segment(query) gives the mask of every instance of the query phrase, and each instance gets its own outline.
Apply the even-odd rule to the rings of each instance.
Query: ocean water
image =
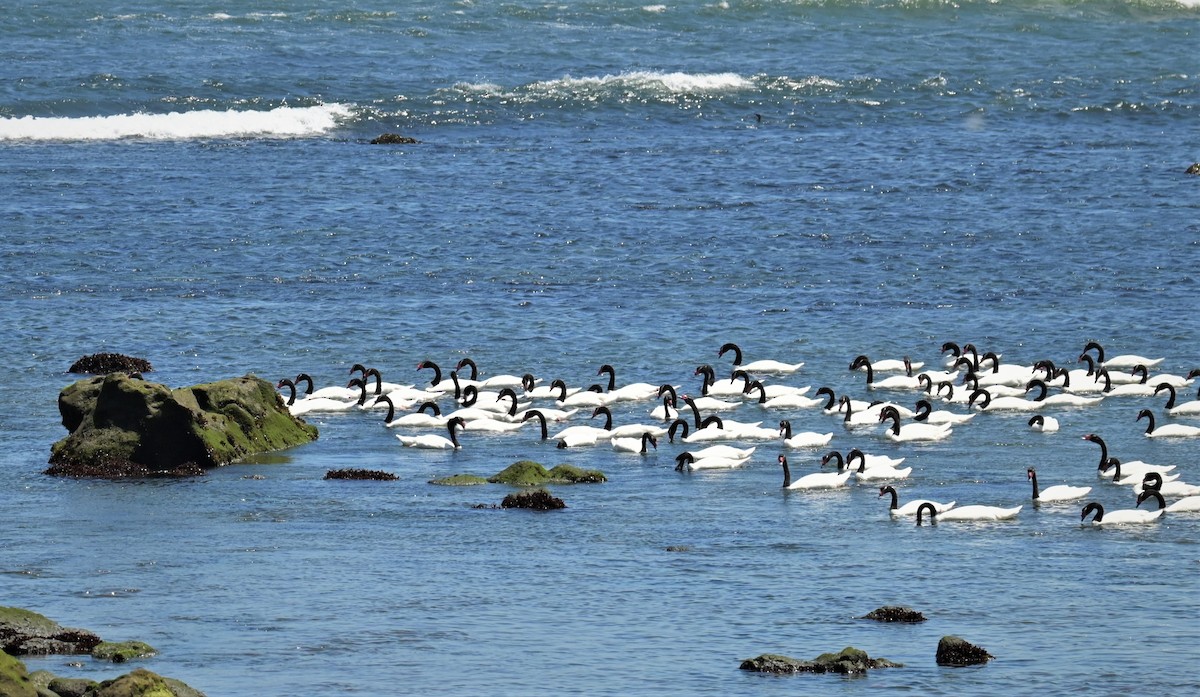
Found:
[[[528,428],[506,436],[464,431],[461,451],[403,449],[376,409],[313,416],[318,442],[179,481],[58,480],[41,474],[62,428],[55,400],[78,356],[109,350],[149,358],[157,381],[178,387],[251,373],[274,381],[305,370],[321,385],[344,385],[355,362],[376,366],[391,383],[427,382],[426,358],[448,369],[470,356],[485,375],[527,372],[586,388],[611,363],[619,382],[671,383],[695,394],[697,364],[732,367],[718,347],[735,340],[747,355],[806,364],[770,381],[878,398],[848,365],[857,354],[940,363],[943,341],[970,342],[1024,366],[1045,357],[1072,369],[1086,342],[1164,360],[1155,372],[1183,374],[1198,366],[1200,180],[1183,172],[1200,157],[1200,11],[1193,2],[1110,1],[543,3],[215,2],[17,3],[0,16],[0,315],[7,375],[0,385],[0,604],[23,606],[113,639],[141,638],[161,652],[142,665],[218,696],[395,693],[412,694],[755,695],[879,691],[945,694],[1195,692],[1200,515],[1172,515],[1151,526],[1097,529],[1080,523],[1081,502],[1033,507],[1024,470],[1036,466],[1041,484],[1087,484],[1108,510],[1133,506],[1132,493],[1095,477],[1098,448],[1079,436],[1101,433],[1115,457],[1175,465],[1184,482],[1200,479],[1200,440],[1145,438],[1141,407],[1167,422],[1200,425],[1196,417],[1167,417],[1161,397],[1111,397],[1092,407],[1045,409],[1063,423],[1058,434],[1031,433],[1024,414],[982,413],[939,444],[892,444],[875,428],[851,431],[818,410],[739,407],[728,418],[835,433],[830,448],[904,456],[914,473],[898,484],[901,496],[1024,508],[1008,523],[921,525],[891,519],[871,483],[829,492],[782,492],[777,455],[786,452],[796,475],[815,471],[825,449],[786,451],[764,440],[747,467],[727,472],[674,472],[675,442],[641,458],[598,446],[559,451]],[[427,480],[459,472],[490,474],[521,458],[603,469],[607,484],[551,488],[569,508],[548,514],[472,508],[501,501],[506,487],[440,488]],[[826,676],[766,677],[738,671],[739,660],[768,652],[807,658],[849,645],[907,664],[856,680]],[[939,636],[957,633],[997,656],[983,668],[941,669],[932,660]],[[855,619],[882,604],[908,604],[930,617],[923,625],[890,627]],[[55,656],[27,662],[64,674],[109,678],[122,668]],[[398,482],[325,482],[324,472],[347,466],[394,471]],[[648,422],[652,401],[614,406],[616,424]],[[369,146],[384,131],[415,137],[417,145]],[[912,391],[885,391],[910,406]]]

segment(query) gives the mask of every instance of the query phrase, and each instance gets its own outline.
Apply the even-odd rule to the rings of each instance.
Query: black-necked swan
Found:
[[[1136,365],[1141,364],[1150,367],[1155,367],[1164,360],[1163,358],[1151,359],[1139,355],[1129,354],[1123,354],[1112,357],[1106,360],[1104,348],[1097,341],[1089,341],[1082,352],[1085,353],[1094,350],[1097,352],[1096,363],[1116,368],[1130,368]]]
[[[522,413],[522,421],[527,421],[532,418],[537,418],[540,428],[540,440],[544,441],[548,439],[548,431],[547,418],[540,410],[534,409],[529,409]]]
[[[913,377],[913,372],[918,371],[924,366],[924,362],[912,362],[910,358],[906,356],[901,359],[883,359],[876,361],[872,361],[865,355],[860,355],[855,358],[855,363],[860,363],[859,369],[863,369],[868,367],[875,372],[902,372],[909,377]]]
[[[1081,515],[1081,523],[1086,521],[1089,514],[1095,513],[1094,519],[1090,521],[1093,525],[1126,524],[1141,524],[1155,522],[1162,516],[1163,509],[1153,511],[1136,509],[1124,509],[1112,511],[1105,513],[1103,506],[1094,500],[1083,507]]]
[[[781,420],[779,424],[779,432],[783,445],[790,448],[810,448],[827,446],[833,437],[833,432],[821,433],[809,431],[793,433],[790,420]]]
[[[1081,498],[1089,493],[1093,487],[1087,486],[1055,485],[1039,491],[1036,470],[1032,467],[1027,467],[1027,478],[1032,484],[1032,499],[1036,502],[1047,503],[1065,501]]]
[[[491,376],[481,380],[479,378],[478,368],[474,360],[468,357],[463,357],[458,363],[455,370],[460,371],[465,367],[469,367],[471,371],[470,376],[471,380],[477,382],[478,386],[489,388],[499,388],[503,387],[518,388],[524,388],[524,377],[510,374],[499,374]]]
[[[1108,458],[1108,467],[1102,472],[1103,476],[1107,476],[1110,470],[1112,471],[1112,483],[1123,486],[1134,486],[1141,483],[1146,475],[1151,472],[1155,472],[1161,475],[1165,481],[1176,481],[1181,475],[1165,471],[1175,468],[1174,465],[1164,466],[1151,464],[1140,461],[1135,461],[1128,463],[1128,468],[1123,472],[1124,465],[1116,458]]]
[[[792,373],[803,367],[804,363],[788,363],[768,359],[753,361],[747,365],[743,363],[743,354],[741,349],[736,343],[727,342],[718,350],[718,358],[722,357],[726,353],[732,351],[734,355],[733,366],[751,373]]]
[[[930,402],[924,398],[916,402],[913,417],[914,421],[932,424],[956,424],[968,422],[975,417],[975,413],[960,414],[946,410],[933,410]]]
[[[438,364],[430,360],[423,360],[417,364],[417,370],[429,369],[434,371],[434,375],[428,384],[427,389],[432,389],[443,392],[447,392],[453,389],[457,391],[458,385],[448,385],[442,381],[442,370]]]
[[[941,513],[955,508],[956,502],[942,503],[923,499],[919,499],[907,502],[904,506],[899,506],[899,498],[896,489],[891,486],[881,486],[879,492],[879,496],[891,495],[889,510],[890,516],[899,517],[915,515],[921,506],[927,504],[933,506],[937,512]]]
[[[769,397],[766,388],[761,381],[755,380],[747,385],[745,393],[750,394],[755,391],[759,391],[759,397],[755,402],[759,407],[768,409],[785,408],[806,408],[818,406],[826,400],[819,398],[806,396],[801,392],[795,392]],[[807,387],[797,389],[807,390]]]
[[[1142,481],[1134,486],[1134,493],[1139,495],[1146,490],[1154,490],[1163,495],[1178,496],[1183,497],[1200,495],[1200,486],[1191,485],[1181,481],[1169,479],[1165,482],[1162,474],[1155,472],[1147,472],[1143,477]]]
[[[782,466],[784,477],[782,488],[788,490],[832,489],[844,487],[852,473],[848,469],[837,472],[819,472],[805,475],[793,482],[786,456],[778,455],[778,462]]]
[[[296,387],[303,381],[307,385],[304,391],[304,399],[319,398],[337,399],[343,401],[354,401],[361,395],[358,387],[329,386],[323,387],[314,391],[312,378],[306,373],[299,373],[295,379]]]
[[[1016,518],[1023,506],[1019,505],[1009,508],[985,505],[974,505],[958,506],[943,513],[938,513],[933,505],[926,503],[918,507],[917,518],[917,524],[921,525],[922,512],[930,514],[930,523],[935,523],[939,520],[944,521],[954,521],[977,522],[1010,520]]]
[[[710,415],[701,422],[700,428],[682,437],[682,442],[686,443],[707,442],[717,440],[733,440],[742,437],[732,431],[726,430],[722,418],[716,415]]]
[[[866,368],[866,383],[868,388],[875,389],[919,389],[921,385],[918,378],[905,375],[895,375],[876,381],[874,375],[874,370],[866,356],[859,355],[850,365],[849,369],[853,371]]]
[[[356,407],[364,406],[367,396],[366,384],[359,377],[350,381],[347,387],[355,387],[359,396],[357,401],[348,401],[323,397],[312,397],[292,402],[287,405],[290,413],[295,416],[316,412],[326,413],[347,411]],[[280,380],[279,387],[285,387],[291,385],[294,394],[294,385],[291,380]]]
[[[735,459],[748,459],[755,451],[757,447],[739,448],[724,444],[715,444],[699,449],[695,449],[689,450],[696,459],[719,456]]]
[[[717,455],[698,458],[691,452],[685,451],[676,457],[676,471],[692,471],[704,469],[730,469],[744,466],[749,460],[745,458],[736,458]]]
[[[393,413],[394,405],[388,395],[382,395],[375,401],[379,403],[389,403],[389,410],[384,424],[389,427],[403,426],[408,427],[431,427],[444,426],[449,419],[448,415],[443,416],[436,402],[427,401],[418,406],[415,411],[396,417]]]
[[[464,419],[457,417],[451,417],[445,425],[449,433],[449,438],[435,434],[424,434],[416,436],[397,435],[397,437],[404,446],[425,449],[458,449],[462,446],[457,441],[456,429],[466,429]]]
[[[1115,458],[1110,458],[1107,443],[1098,435],[1093,433],[1084,435],[1082,439],[1095,443],[1101,447],[1100,457],[1097,469],[1098,476],[1103,477],[1107,476],[1107,470],[1115,463]],[[1135,461],[1123,464],[1127,474],[1143,474],[1148,471],[1155,471],[1166,473],[1174,469],[1176,465],[1155,465],[1139,461]]]
[[[1032,431],[1045,433],[1058,432],[1060,425],[1056,418],[1037,414],[1031,416],[1027,423]]]
[[[657,450],[657,441],[654,434],[647,432],[638,437],[612,437],[611,442],[612,448],[617,451],[644,455],[648,453],[648,447],[652,447]]]
[[[742,395],[749,382],[749,374],[745,371],[740,369],[733,371],[733,375],[727,380],[717,380],[712,365],[704,364],[696,367],[694,374],[702,377],[701,396],[727,397]]]
[[[879,421],[877,411],[865,410],[855,412],[850,404],[851,400],[848,396],[844,395],[839,399],[839,407],[843,413],[842,424],[844,428],[853,428],[878,425]]]
[[[1154,489],[1146,489],[1138,496],[1136,505],[1140,507],[1141,502],[1152,499],[1156,501],[1158,505],[1158,509],[1168,513],[1193,512],[1200,512],[1200,495],[1187,496],[1171,503],[1167,505],[1162,494]]]
[[[883,455],[867,454],[858,448],[852,448],[846,455],[846,461],[847,465],[852,467],[855,460],[861,460],[860,464],[865,466],[869,469],[873,467],[888,467],[897,468],[907,459],[904,457],[897,458]]]
[[[894,408],[889,406],[884,408],[879,415],[879,421],[893,420],[892,426],[885,431],[885,436],[891,440],[899,442],[929,441],[942,440],[950,436],[953,432],[951,424],[938,424],[906,423],[901,428],[899,412]]]
[[[604,392],[603,387],[599,385],[591,385],[586,389],[565,396],[558,400],[558,404],[563,408],[578,407],[593,407],[607,405],[616,401],[616,396],[611,393]]]
[[[602,415],[606,418],[604,428],[585,425],[577,425],[568,427],[553,435],[553,439],[559,441],[559,447],[564,448],[591,445],[595,445],[600,438],[606,440],[611,437],[612,419],[611,411],[605,406],[595,408],[590,418]]]
[[[608,374],[607,388],[605,392],[611,396],[614,401],[638,401],[654,399],[660,386],[644,382],[637,382],[624,385],[617,389],[616,385],[615,368],[610,364],[602,364],[596,374]]]
[[[1167,424],[1160,427],[1156,428],[1155,418],[1152,411],[1148,409],[1141,409],[1138,414],[1136,420],[1140,421],[1143,418],[1147,418],[1148,424],[1144,435],[1148,437],[1195,437],[1200,436],[1200,427],[1181,424]]]
[[[859,481],[906,479],[912,471],[911,467],[899,469],[892,466],[878,465],[868,468],[865,457],[862,452],[856,449],[852,451],[858,454],[859,465],[857,469],[849,467]],[[835,450],[823,456],[821,463],[823,467],[831,460],[835,461],[840,472],[843,466],[841,453]],[[850,465],[847,460],[846,465]]]
[[[529,399],[563,399],[570,394],[578,393],[581,388],[567,388],[565,382],[560,379],[555,379],[548,385],[539,385],[538,380],[530,373],[526,373],[522,378],[522,386],[525,392],[525,397]]]
[[[982,411],[1031,411],[1041,409],[1045,403],[1013,396],[992,397],[991,392],[985,388],[979,388],[972,392],[968,401],[968,407],[975,406],[976,400],[981,401],[978,408]]]
[[[1176,391],[1175,387],[1168,383],[1164,382],[1158,384],[1155,389],[1155,395],[1160,391],[1168,391],[1170,397],[1165,405],[1168,415],[1193,415],[1200,414],[1200,390],[1198,390],[1197,399],[1177,404],[1176,401]],[[1189,372],[1189,377],[1193,374]],[[1194,373],[1199,371],[1191,371]]]
[[[1063,392],[1049,395],[1046,383],[1041,378],[1036,378],[1027,382],[1025,388],[1026,392],[1037,389],[1039,393],[1033,397],[1034,401],[1047,405],[1068,406],[1087,406],[1096,404],[1102,401],[1104,397],[1087,397],[1077,393]]]

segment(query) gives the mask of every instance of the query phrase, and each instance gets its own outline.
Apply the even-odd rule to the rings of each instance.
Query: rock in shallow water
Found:
[[[107,477],[191,475],[255,454],[299,445],[317,439],[317,429],[290,414],[270,382],[250,376],[176,389],[121,373],[114,373],[78,381],[63,389],[58,399],[62,423],[72,433],[52,446],[49,474],[59,476],[88,476]]]
[[[943,636],[939,641],[936,654],[936,661],[938,665],[951,666],[963,666],[983,664],[994,657],[981,647],[972,644],[957,636]]]
[[[816,673],[858,674],[874,668],[902,667],[902,665],[885,659],[871,659],[866,652],[852,647],[847,647],[840,652],[823,654],[810,661],[801,660],[777,654],[765,654],[743,661],[740,665],[740,669],[745,670],[778,674]]]
[[[925,616],[921,613],[910,608],[899,606],[884,606],[874,610],[861,618],[884,622],[917,623],[926,621]]]

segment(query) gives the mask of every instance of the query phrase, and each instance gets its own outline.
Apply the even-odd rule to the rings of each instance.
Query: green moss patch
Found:
[[[157,653],[155,649],[147,644],[137,641],[127,641],[125,642],[101,642],[91,651],[94,659],[111,661],[115,663],[123,663],[134,659],[150,657]]]
[[[429,480],[429,484],[448,486],[474,486],[488,483],[489,479],[469,474],[456,474],[451,476],[439,479]]]
[[[597,470],[586,470],[567,464],[561,464],[548,471],[539,463],[529,460],[523,460],[514,463],[495,475],[486,480],[492,483],[500,483],[516,486],[540,486],[548,484],[565,484],[603,482],[607,480],[604,474]]]

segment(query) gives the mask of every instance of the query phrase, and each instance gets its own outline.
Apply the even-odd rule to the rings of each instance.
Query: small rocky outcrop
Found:
[[[921,613],[910,608],[901,606],[883,606],[872,611],[861,618],[873,620],[881,622],[918,623],[926,621],[926,617]]]
[[[92,692],[88,693],[89,697],[205,697],[202,693],[177,680],[164,677],[148,670],[139,668],[131,672],[113,679],[100,682]]]
[[[1200,163],[1194,163],[1188,167],[1186,171],[1187,174],[1196,175],[1200,175]]]
[[[90,654],[95,647],[101,643],[101,638],[93,633],[80,629],[66,628],[38,613],[15,607],[0,607],[0,649],[13,656],[63,654]]]
[[[364,480],[387,481],[397,480],[399,478],[394,474],[389,472],[374,470],[351,468],[353,469],[346,469],[330,470],[325,474],[324,479],[329,480]]]
[[[210,468],[228,464],[249,455],[296,446],[317,439],[317,429],[290,414],[271,383],[251,375],[173,390],[161,384],[149,382],[120,372],[76,381],[62,390],[58,401],[63,424],[71,434],[52,445],[48,474],[58,476],[106,477],[195,476]]]
[[[482,477],[469,474],[456,474],[451,476],[432,480],[428,480],[430,484],[448,486],[471,486],[487,484],[489,479]]]
[[[115,663],[122,663],[141,658],[147,658],[156,655],[157,651],[149,645],[139,641],[127,641],[125,642],[102,642],[93,648],[91,653],[93,658],[100,660],[106,660]]]
[[[7,697],[39,697],[38,689],[31,679],[24,664],[19,660],[4,651],[0,651],[0,695]]]
[[[415,144],[419,142],[414,138],[394,133],[384,133],[370,141],[370,144]]]
[[[520,508],[541,511],[557,510],[566,508],[565,502],[561,499],[554,497],[547,491],[543,489],[520,492],[508,495],[503,500],[500,507],[505,509],[512,508]]]
[[[972,644],[957,636],[943,636],[939,641],[936,653],[936,664],[946,666],[965,666],[981,664],[985,663],[994,657],[983,648]]]
[[[755,658],[744,660],[740,665],[740,669],[744,670],[777,674],[816,673],[859,674],[871,669],[895,667],[902,667],[902,665],[885,659],[872,659],[863,651],[850,646],[837,653],[825,653],[810,661],[796,659],[778,654],[764,654]]]
[[[68,371],[72,373],[105,374],[114,372],[137,373],[151,372],[153,369],[150,362],[144,359],[115,353],[100,353],[84,356],[71,365]]]
[[[486,480],[492,483],[501,483],[516,486],[539,486],[550,484],[598,483],[607,481],[605,475],[597,470],[585,470],[569,464],[560,464],[549,470],[539,463],[528,460],[523,460],[514,463],[495,475]]]

